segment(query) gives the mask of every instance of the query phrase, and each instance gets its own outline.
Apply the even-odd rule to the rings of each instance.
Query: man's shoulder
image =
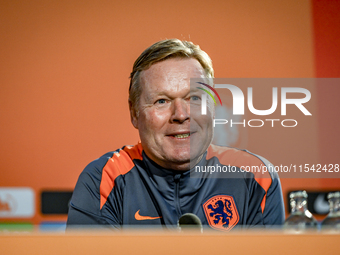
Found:
[[[270,164],[268,160],[260,156],[249,151],[244,149],[240,149],[231,147],[214,145],[213,144],[208,147],[207,154],[207,159],[209,159],[213,157],[217,157],[222,164],[235,166],[242,167],[254,165],[265,165]]]
[[[211,145],[208,147],[206,159],[209,160],[216,157],[221,164],[230,166],[234,166],[239,168],[246,172],[252,173],[255,179],[259,182],[263,182],[270,179],[278,179],[279,177],[277,172],[273,171],[274,167],[267,159],[263,157],[253,153],[247,150],[223,146]],[[271,181],[266,185],[267,187]]]
[[[138,159],[142,160],[142,148],[140,143],[133,146],[127,145],[114,151],[109,152],[94,160],[89,164],[87,166],[84,170],[84,172],[96,172],[101,175],[103,171],[109,173],[115,172],[115,174],[123,174],[131,170],[134,165],[133,160]]]

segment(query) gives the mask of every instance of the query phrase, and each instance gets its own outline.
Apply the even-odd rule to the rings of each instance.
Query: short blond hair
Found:
[[[207,53],[200,49],[200,47],[188,41],[182,41],[178,39],[168,39],[157,42],[148,48],[138,57],[133,66],[133,69],[130,76],[129,98],[129,102],[136,112],[137,117],[138,115],[138,108],[139,100],[142,90],[140,83],[140,76],[141,72],[148,69],[152,65],[158,62],[163,61],[170,58],[193,58],[197,60],[201,65],[206,74],[207,78],[214,78],[214,71],[212,66],[212,62],[210,58]]]

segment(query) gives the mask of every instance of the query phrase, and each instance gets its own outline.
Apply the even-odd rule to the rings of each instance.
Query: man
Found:
[[[204,226],[223,231],[228,231],[236,226],[279,225],[284,222],[284,209],[280,183],[278,177],[273,174],[258,177],[253,174],[242,171],[241,166],[268,166],[268,161],[246,151],[212,145],[214,108],[208,101],[207,115],[201,115],[201,90],[190,86],[190,78],[213,78],[213,68],[209,56],[197,46],[190,42],[171,39],[158,42],[146,49],[136,61],[131,74],[129,101],[131,120],[134,127],[138,129],[141,142],[134,146],[125,146],[121,149],[106,154],[88,165],[80,176],[71,199],[67,225],[104,225],[114,228],[120,228],[130,225],[159,225],[169,228],[175,228],[182,214],[191,213],[197,215]],[[208,166],[231,167],[238,170],[237,173],[222,174],[208,179],[205,171],[197,173],[195,169],[202,169]]]

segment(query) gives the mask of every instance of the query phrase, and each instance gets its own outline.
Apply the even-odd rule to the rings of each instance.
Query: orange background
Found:
[[[13,187],[28,186],[35,190],[37,198],[37,213],[31,221],[38,224],[41,220],[67,219],[63,216],[41,216],[39,200],[41,190],[72,190],[81,171],[89,162],[107,152],[138,141],[138,132],[131,126],[127,102],[130,71],[134,61],[142,51],[156,41],[167,38],[177,38],[193,41],[209,54],[213,61],[216,77],[254,78],[263,77],[281,78],[318,77],[340,77],[340,4],[336,1],[301,1],[291,0],[237,1],[146,1],[1,1],[0,6],[0,140],[0,187]],[[322,164],[339,163],[339,141],[338,128],[340,124],[337,111],[340,107],[338,98],[340,87],[323,89],[318,87],[313,94],[316,124],[304,132],[305,138],[301,144],[305,161],[317,159]],[[289,141],[301,140],[301,134],[295,133],[288,137],[277,137],[275,142],[256,142],[257,136],[248,136],[247,149],[266,157],[275,164],[276,160],[270,156],[274,148],[280,148],[279,156],[292,153]],[[282,179],[284,194],[292,189],[340,189],[340,179]]]

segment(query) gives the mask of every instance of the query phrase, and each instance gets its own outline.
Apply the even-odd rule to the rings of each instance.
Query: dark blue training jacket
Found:
[[[156,164],[146,156],[140,143],[135,146],[126,146],[116,151],[108,153],[89,164],[81,174],[74,190],[70,205],[67,223],[68,228],[72,225],[103,225],[114,228],[122,228],[129,225],[157,225],[169,228],[175,228],[180,216],[186,213],[192,213],[197,215],[205,227],[223,231],[228,231],[236,226],[281,225],[284,221],[284,208],[281,187],[277,173],[262,172],[266,169],[270,169],[270,163],[265,159],[249,152],[232,148],[211,145],[197,166],[188,171],[181,172],[165,169]],[[253,173],[257,169],[262,171]]]

